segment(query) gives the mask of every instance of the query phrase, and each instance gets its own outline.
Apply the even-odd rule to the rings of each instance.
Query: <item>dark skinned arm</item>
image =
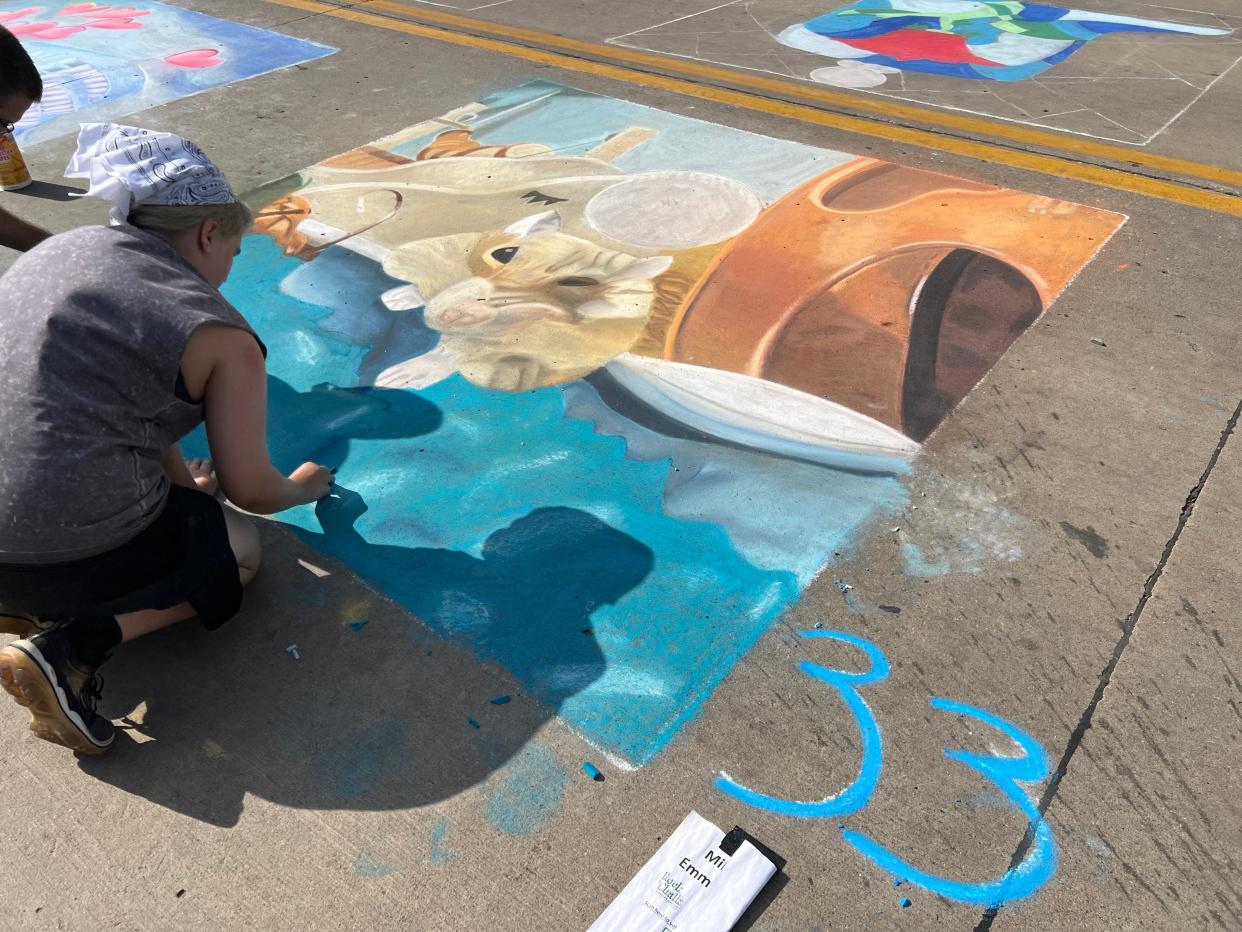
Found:
[[[51,235],[48,231],[27,222],[0,208],[0,245],[22,252],[29,250]]]

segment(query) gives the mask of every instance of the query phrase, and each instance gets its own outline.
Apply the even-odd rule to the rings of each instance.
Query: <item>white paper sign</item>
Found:
[[[720,849],[726,835],[717,827],[692,811],[590,928],[589,932],[728,932],[779,868],[747,840],[743,839],[730,856]]]

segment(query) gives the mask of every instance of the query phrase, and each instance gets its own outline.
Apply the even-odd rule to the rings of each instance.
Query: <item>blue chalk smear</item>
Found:
[[[354,862],[353,868],[355,875],[369,879],[381,879],[394,874],[394,869],[391,865],[363,853],[359,853]]]
[[[361,620],[359,621],[349,623],[348,627],[355,632],[359,632],[369,624],[369,620]]]
[[[604,775],[589,761],[583,763],[582,768],[583,772],[593,780],[598,781],[603,781]]]
[[[496,705],[501,705],[509,703],[511,701],[511,697],[507,694],[503,694],[490,700],[491,704]]]
[[[900,903],[901,907],[906,908],[910,907],[912,904],[911,900],[907,898],[903,898]]]
[[[473,727],[477,729],[481,728],[480,723],[476,721],[473,717],[468,717],[468,723]]]
[[[447,820],[443,819],[438,822],[433,831],[429,856],[432,864],[441,865],[456,859],[456,852],[449,847],[446,841],[452,827]]]
[[[508,834],[516,836],[526,836],[540,830],[559,815],[564,791],[570,777],[560,766],[551,750],[539,744],[530,744],[503,768],[501,781],[491,789],[485,816],[491,825]]]

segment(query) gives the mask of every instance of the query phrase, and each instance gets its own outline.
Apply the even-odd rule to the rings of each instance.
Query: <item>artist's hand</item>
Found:
[[[213,496],[219,491],[219,485],[211,459],[192,458],[185,461],[186,466],[193,481],[198,490]]]
[[[298,487],[300,495],[299,505],[317,501],[327,496],[334,480],[333,472],[326,467],[310,462],[301,465],[289,476],[289,480]]]

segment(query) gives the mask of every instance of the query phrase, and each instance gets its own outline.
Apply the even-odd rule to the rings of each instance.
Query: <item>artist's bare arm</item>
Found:
[[[6,211],[0,208],[0,245],[19,251],[27,251],[51,235],[48,231],[22,220]]]
[[[203,397],[208,441],[221,489],[231,502],[244,510],[260,514],[269,514],[319,499],[327,495],[333,478],[328,468],[306,462],[286,478],[271,464],[266,444],[266,372],[262,354],[254,338],[240,329],[213,325],[200,328],[192,338],[182,359],[183,378],[191,397]]]

